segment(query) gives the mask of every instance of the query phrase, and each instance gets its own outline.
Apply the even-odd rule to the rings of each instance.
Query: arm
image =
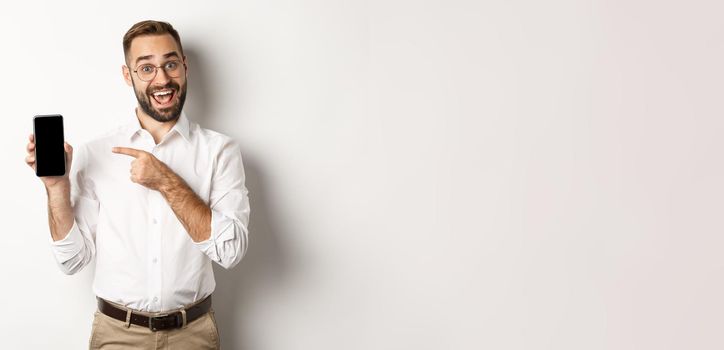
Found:
[[[48,199],[48,220],[51,237],[51,247],[61,270],[67,274],[73,274],[79,271],[91,261],[95,253],[93,233],[98,206],[95,200],[85,197],[84,191],[76,191],[75,195],[71,195],[71,177],[73,177],[75,183],[82,185],[81,177],[77,172],[70,176],[73,153],[72,147],[66,142],[65,146],[66,156],[66,175],[56,177],[40,177],[45,186]],[[35,171],[35,158],[34,154],[35,146],[33,135],[30,135],[27,148],[28,154],[25,162]]]
[[[113,149],[114,153],[125,154],[136,158],[131,164],[131,181],[160,192],[199,249],[220,265],[228,269],[235,266],[241,259],[247,250],[249,205],[240,151],[233,143],[227,142],[219,151],[216,161],[216,169],[212,184],[209,206],[199,198],[185,182],[167,166],[150,153],[141,150],[119,147]]]
[[[57,241],[64,238],[73,226],[73,214],[70,199],[70,183],[69,179],[70,167],[72,163],[73,148],[67,143],[65,143],[66,161],[66,174],[62,176],[42,177],[40,178],[45,186],[48,199],[47,205],[49,226],[52,240]],[[34,171],[36,170],[35,155],[35,148],[34,135],[30,134],[28,140],[26,162]]]
[[[141,150],[122,147],[114,147],[112,152],[131,156],[135,158],[131,164],[131,181],[161,193],[194,242],[206,241],[210,236],[211,216],[211,210],[186,183],[186,182],[152,154]]]
[[[228,139],[217,152],[214,173],[212,180],[209,201],[212,214],[211,231],[211,238],[196,245],[213,260],[228,269],[236,265],[244,256],[248,248],[248,227],[250,211],[248,192],[245,186],[245,177],[240,148]]]
[[[198,243],[209,239],[211,234],[211,210],[186,183],[186,182],[168,168],[167,181],[159,188],[159,192],[163,195],[167,202],[194,242]]]
[[[70,183],[66,177],[66,181],[50,187],[46,186],[46,190],[48,198],[48,218],[51,237],[53,241],[59,241],[67,236],[74,224],[73,210],[71,205],[70,194]]]

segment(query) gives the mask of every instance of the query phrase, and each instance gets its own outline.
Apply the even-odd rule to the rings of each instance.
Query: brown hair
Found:
[[[170,34],[176,42],[179,48],[181,56],[183,54],[183,50],[178,32],[172,27],[172,25],[166,22],[150,20],[142,21],[135,24],[127,31],[123,38],[123,43],[124,57],[128,58],[128,54],[133,39],[140,36],[147,35],[157,35]]]

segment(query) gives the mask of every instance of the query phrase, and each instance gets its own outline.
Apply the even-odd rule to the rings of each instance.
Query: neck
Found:
[[[157,145],[163,138],[174,126],[177,123],[178,119],[172,121],[164,122],[159,122],[154,119],[145,113],[141,108],[137,107],[136,110],[136,114],[142,128],[149,132],[152,136]]]

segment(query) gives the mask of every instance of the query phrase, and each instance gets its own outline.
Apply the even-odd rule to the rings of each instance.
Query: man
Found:
[[[52,251],[62,271],[71,274],[78,272],[95,257],[96,267],[93,288],[98,298],[99,308],[95,315],[90,343],[90,349],[219,349],[218,331],[211,307],[211,294],[215,288],[212,261],[228,269],[236,265],[247,250],[249,205],[239,145],[224,135],[201,128],[182,113],[187,89],[187,63],[177,31],[168,22],[144,21],[132,26],[123,39],[125,62],[121,70],[126,83],[133,88],[138,101],[133,122],[79,148],[73,160],[73,148],[66,143],[66,176],[40,178],[47,190]],[[35,170],[34,139],[30,134],[26,162]]]

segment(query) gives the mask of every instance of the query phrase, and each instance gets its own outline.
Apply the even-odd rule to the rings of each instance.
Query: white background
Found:
[[[122,36],[133,23],[148,18],[170,21],[180,32],[189,61],[190,89],[185,111],[203,126],[228,134],[242,145],[252,207],[249,255],[232,271],[216,269],[218,285],[214,298],[224,349],[278,350],[313,349],[724,349],[724,237],[724,167],[722,163],[724,31],[720,1],[589,0],[401,1],[240,1],[221,3],[182,0],[106,2],[23,1],[0,7],[2,129],[2,232],[0,316],[3,349],[85,349],[96,304],[90,288],[93,266],[72,277],[59,272],[49,249],[44,189],[23,161],[34,114],[63,113],[68,141],[77,146],[128,120],[136,101],[122,79]]]

